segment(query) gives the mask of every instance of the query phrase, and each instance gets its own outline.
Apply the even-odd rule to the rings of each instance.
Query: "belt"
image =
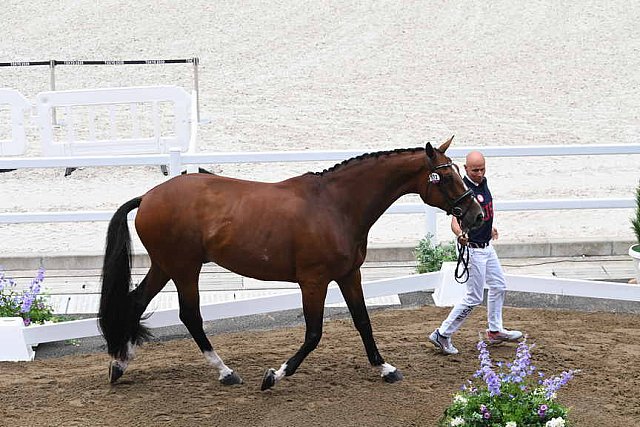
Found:
[[[489,242],[483,243],[469,242],[468,245],[472,248],[481,248],[479,249],[485,248],[489,246]]]

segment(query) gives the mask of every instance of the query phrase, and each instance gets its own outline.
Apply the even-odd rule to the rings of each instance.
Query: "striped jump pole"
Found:
[[[197,121],[200,122],[199,80],[198,75],[199,57],[183,59],[162,59],[140,60],[60,60],[38,61],[22,61],[0,62],[0,67],[16,67],[39,66],[49,66],[50,70],[50,87],[51,91],[56,91],[55,70],[56,66],[63,65],[79,66],[86,65],[153,65],[176,64],[193,64],[193,74],[194,90],[196,94]],[[56,124],[55,111],[53,113],[53,123]]]

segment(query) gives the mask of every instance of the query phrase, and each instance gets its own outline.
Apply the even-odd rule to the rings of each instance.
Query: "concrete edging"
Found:
[[[634,243],[630,241],[603,241],[587,240],[585,241],[563,241],[528,243],[496,243],[495,247],[499,256],[505,258],[571,257],[576,256],[602,256],[627,255],[629,247]],[[102,267],[103,254],[78,254],[44,255],[29,256],[0,254],[0,267],[7,271],[24,270],[36,270],[41,266],[49,270],[65,270],[98,269]],[[415,245],[406,245],[368,247],[367,262],[400,262],[415,261],[414,251]],[[133,267],[149,267],[149,261],[146,253],[138,253],[133,256]]]

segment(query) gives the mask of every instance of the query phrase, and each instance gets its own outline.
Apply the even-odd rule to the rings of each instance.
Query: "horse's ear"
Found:
[[[443,153],[448,149],[454,137],[453,134],[448,140],[441,145],[441,146],[437,149]]]
[[[426,145],[425,147],[426,153],[429,158],[433,158],[435,153],[434,154],[434,149],[429,141]]]

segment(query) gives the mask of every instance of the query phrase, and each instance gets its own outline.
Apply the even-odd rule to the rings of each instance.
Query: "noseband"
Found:
[[[450,206],[448,210],[446,211],[447,215],[452,215],[457,218],[461,218],[467,211],[463,211],[459,204],[462,200],[469,196],[473,197],[473,190],[469,189],[454,200],[448,202]],[[454,167],[454,163],[450,162],[448,163],[436,166],[433,169],[434,172],[439,169],[450,167]],[[449,197],[448,191],[443,189],[448,199]]]

